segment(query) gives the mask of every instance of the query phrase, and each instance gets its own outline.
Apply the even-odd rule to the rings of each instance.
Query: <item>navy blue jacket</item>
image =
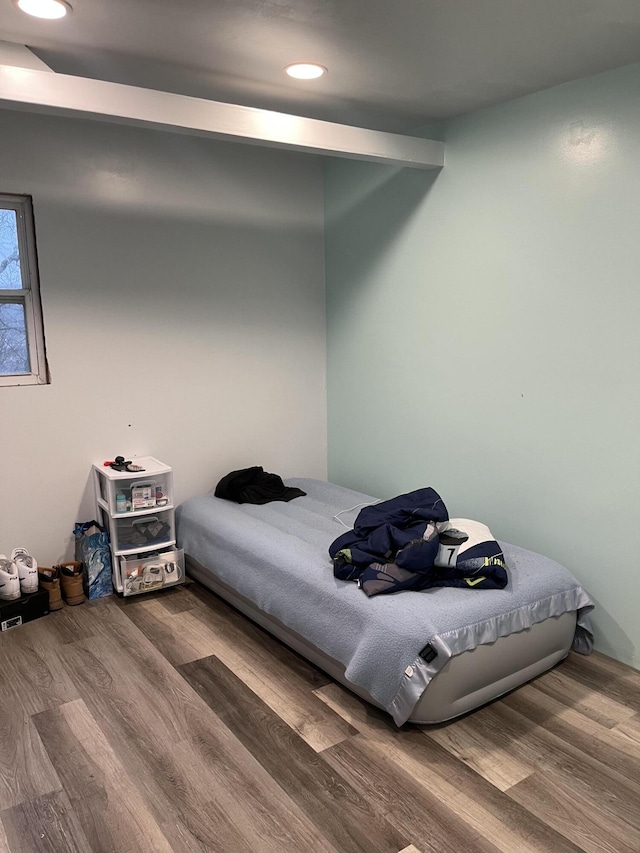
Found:
[[[437,535],[428,542],[424,537],[430,523],[433,528],[436,522],[447,521],[449,517],[444,501],[434,489],[426,487],[362,509],[357,517],[354,528],[337,538],[330,546],[329,553],[334,561],[334,575],[343,580],[357,580],[363,570],[373,563],[396,560],[401,567],[413,571],[425,570],[433,565],[439,546]]]
[[[421,590],[433,587],[448,586],[467,588],[504,588],[507,583],[503,554],[497,542],[486,542],[468,552],[465,561],[467,568],[444,568],[434,565],[439,548],[438,523],[449,519],[445,503],[433,488],[423,488],[365,508],[358,515],[353,529],[341,535],[330,545],[329,552],[334,564],[334,576],[339,579],[356,581],[368,596],[410,589]],[[470,571],[471,557],[475,557],[480,566]]]

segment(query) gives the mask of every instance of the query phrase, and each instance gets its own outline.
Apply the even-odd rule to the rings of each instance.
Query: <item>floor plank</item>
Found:
[[[510,789],[507,794],[532,813],[538,816],[588,853],[637,853],[640,848],[640,831],[617,817],[613,817],[594,807],[594,803],[576,791],[558,783],[551,773],[542,771],[537,773]]]
[[[28,713],[20,704],[22,692],[15,690],[15,685],[0,678],[0,809],[19,805],[39,796],[61,790],[61,783],[49,759]]]
[[[12,705],[30,715],[79,698],[78,692],[59,660],[60,635],[57,629],[57,612],[1,635],[0,642],[0,703],[3,695],[10,692]],[[71,636],[65,624],[64,636]]]
[[[2,821],[0,816],[0,853],[10,853],[8,842]]]
[[[215,618],[216,633],[222,641],[214,654],[231,669],[313,748],[320,751],[353,735],[355,731],[315,696],[312,690],[332,682],[329,677],[284,644],[245,617],[209,591],[195,583],[193,593],[197,596],[201,606],[193,611],[195,619],[207,628]]]
[[[192,608],[173,614],[165,608],[159,599],[146,600],[141,598],[124,611],[129,618],[156,647],[170,663],[176,666],[214,654],[221,644],[212,626],[205,626],[193,618]]]
[[[603,694],[609,698],[624,705],[635,712],[640,714],[640,672],[598,652],[587,657],[573,653],[569,655],[562,669],[563,673],[572,678],[586,687]]]
[[[324,836],[342,853],[357,853],[362,850],[371,853],[395,853],[406,844],[407,839],[402,837],[367,800],[346,782],[237,677],[214,656],[179,667],[181,672],[214,711],[220,717],[265,769],[310,818]]]
[[[59,660],[57,642],[58,636],[55,619],[44,617],[0,636],[0,808],[18,805],[38,796],[61,790],[60,782],[31,721],[32,714],[78,698],[78,691]]]
[[[137,780],[142,794],[161,830],[175,850],[236,851],[240,853],[313,849],[333,852],[297,807],[168,662],[118,607],[105,635],[65,646],[61,654],[89,709],[127,772]]]
[[[471,716],[443,726],[424,728],[424,734],[474,770],[497,788],[504,791],[531,775],[535,770],[535,764],[511,753],[502,743],[502,733],[498,725],[497,736],[489,741],[486,736],[485,728],[479,729]]]
[[[102,599],[91,601],[87,601],[80,605],[72,606],[65,606],[60,610],[49,613],[47,617],[36,620],[30,623],[29,634],[33,642],[37,636],[42,638],[51,652],[58,646],[95,636],[98,632],[103,621],[109,621],[110,615],[110,609],[114,604],[113,596],[109,596]]]
[[[640,714],[614,727],[612,731],[617,735],[621,736],[624,740],[624,748],[630,750],[635,757],[640,747]]]
[[[611,728],[634,715],[635,711],[620,701],[582,682],[576,680],[568,675],[563,667],[558,667],[539,677],[535,682],[538,689],[565,705],[579,711],[601,725]]]
[[[232,670],[311,746],[318,751],[339,742],[355,732],[313,695],[312,689],[327,683],[330,679],[306,661],[208,592],[196,591],[195,609],[172,615],[163,610],[159,601],[141,602],[139,606],[127,610],[128,615],[175,666],[214,655]]]
[[[361,734],[323,752],[322,757],[365,798],[381,807],[386,817],[402,834],[416,842],[424,853],[495,853],[499,849],[480,834],[433,793],[422,786],[403,768],[371,745]]]
[[[61,664],[58,653],[59,643],[72,636],[87,634],[86,625],[77,628],[75,616],[60,611],[64,615],[52,614],[0,635],[0,809],[19,805],[35,797],[61,790],[60,782],[31,721],[31,715],[80,697],[78,691]]]
[[[607,766],[612,767],[633,781],[638,781],[640,766],[640,730],[637,742],[625,735],[625,725],[630,732],[634,724],[632,719],[611,729],[601,725],[572,708],[568,708],[538,689],[535,682],[521,688],[503,699],[504,705],[523,715],[529,720]]]
[[[332,679],[326,674],[255,623],[247,618],[216,595],[198,584],[194,584],[192,594],[197,600],[199,605],[193,612],[206,627],[214,623],[218,632],[230,644],[239,643],[247,654],[257,654],[262,650],[266,655],[267,662],[272,660],[283,665],[283,675],[291,681],[296,680],[311,688],[316,688],[331,683]]]
[[[585,752],[515,710],[506,702],[496,702],[477,711],[467,717],[468,724],[477,732],[478,737],[485,737],[488,745],[501,744],[509,755],[553,776],[557,784],[568,791],[575,791],[597,805],[599,811],[610,816],[613,822],[619,818],[640,827],[640,783],[623,775],[616,766],[608,767],[591,754],[591,750]]]
[[[0,636],[0,853],[103,853],[302,853],[581,853],[628,853],[640,849],[640,673],[602,655],[571,656],[550,673],[461,719],[435,727],[395,726],[389,717],[333,683],[331,679],[198,584],[191,583],[168,592],[123,599],[108,598],[63,610]]]
[[[578,853],[580,848],[477,774],[416,728],[410,727],[398,731],[384,714],[363,702],[335,683],[316,691],[318,695],[360,731],[375,750],[394,762],[477,832],[503,853]]]
[[[2,811],[1,816],[11,853],[86,853],[94,853],[64,792],[59,791],[33,798],[27,802]]]
[[[141,796],[83,701],[78,700],[49,711],[42,712],[34,717],[34,722],[93,851],[103,853],[171,853],[171,847],[163,835]]]

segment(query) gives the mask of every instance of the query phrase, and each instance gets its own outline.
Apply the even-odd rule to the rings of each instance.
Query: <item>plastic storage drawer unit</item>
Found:
[[[136,594],[176,584],[184,580],[184,558],[182,552],[176,550],[173,496],[173,473],[171,467],[150,455],[133,460],[139,471],[118,471],[99,462],[93,464],[93,475],[98,519],[109,531],[112,560],[113,584],[117,592],[125,595]]]

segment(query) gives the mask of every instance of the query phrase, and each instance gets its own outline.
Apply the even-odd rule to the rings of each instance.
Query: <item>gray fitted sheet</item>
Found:
[[[577,611],[577,625],[573,648],[587,653],[594,642],[587,613],[594,607],[590,598],[569,571],[552,560],[502,542],[510,579],[505,590],[489,590],[444,588],[369,598],[355,585],[334,579],[327,547],[344,529],[332,516],[357,504],[372,502],[375,498],[315,479],[291,479],[286,484],[303,489],[308,495],[288,503],[276,502],[260,506],[245,504],[239,505],[207,495],[185,501],[176,511],[178,546],[264,612],[276,618],[343,665],[347,679],[367,691],[400,725],[408,719],[414,706],[431,679],[451,657],[566,612]],[[418,655],[427,643],[438,652],[434,660],[427,664]],[[355,519],[356,510],[340,516],[347,524]]]

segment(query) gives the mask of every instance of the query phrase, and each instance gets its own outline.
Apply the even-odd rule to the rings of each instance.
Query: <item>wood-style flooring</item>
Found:
[[[361,701],[196,583],[162,593],[121,600],[112,597],[57,612],[0,636],[0,853],[108,853],[160,853],[196,851],[235,853],[383,853],[637,853],[640,849],[640,673],[597,653],[587,659],[573,654],[555,669],[505,697],[457,721],[435,727],[395,726],[389,717]]]

